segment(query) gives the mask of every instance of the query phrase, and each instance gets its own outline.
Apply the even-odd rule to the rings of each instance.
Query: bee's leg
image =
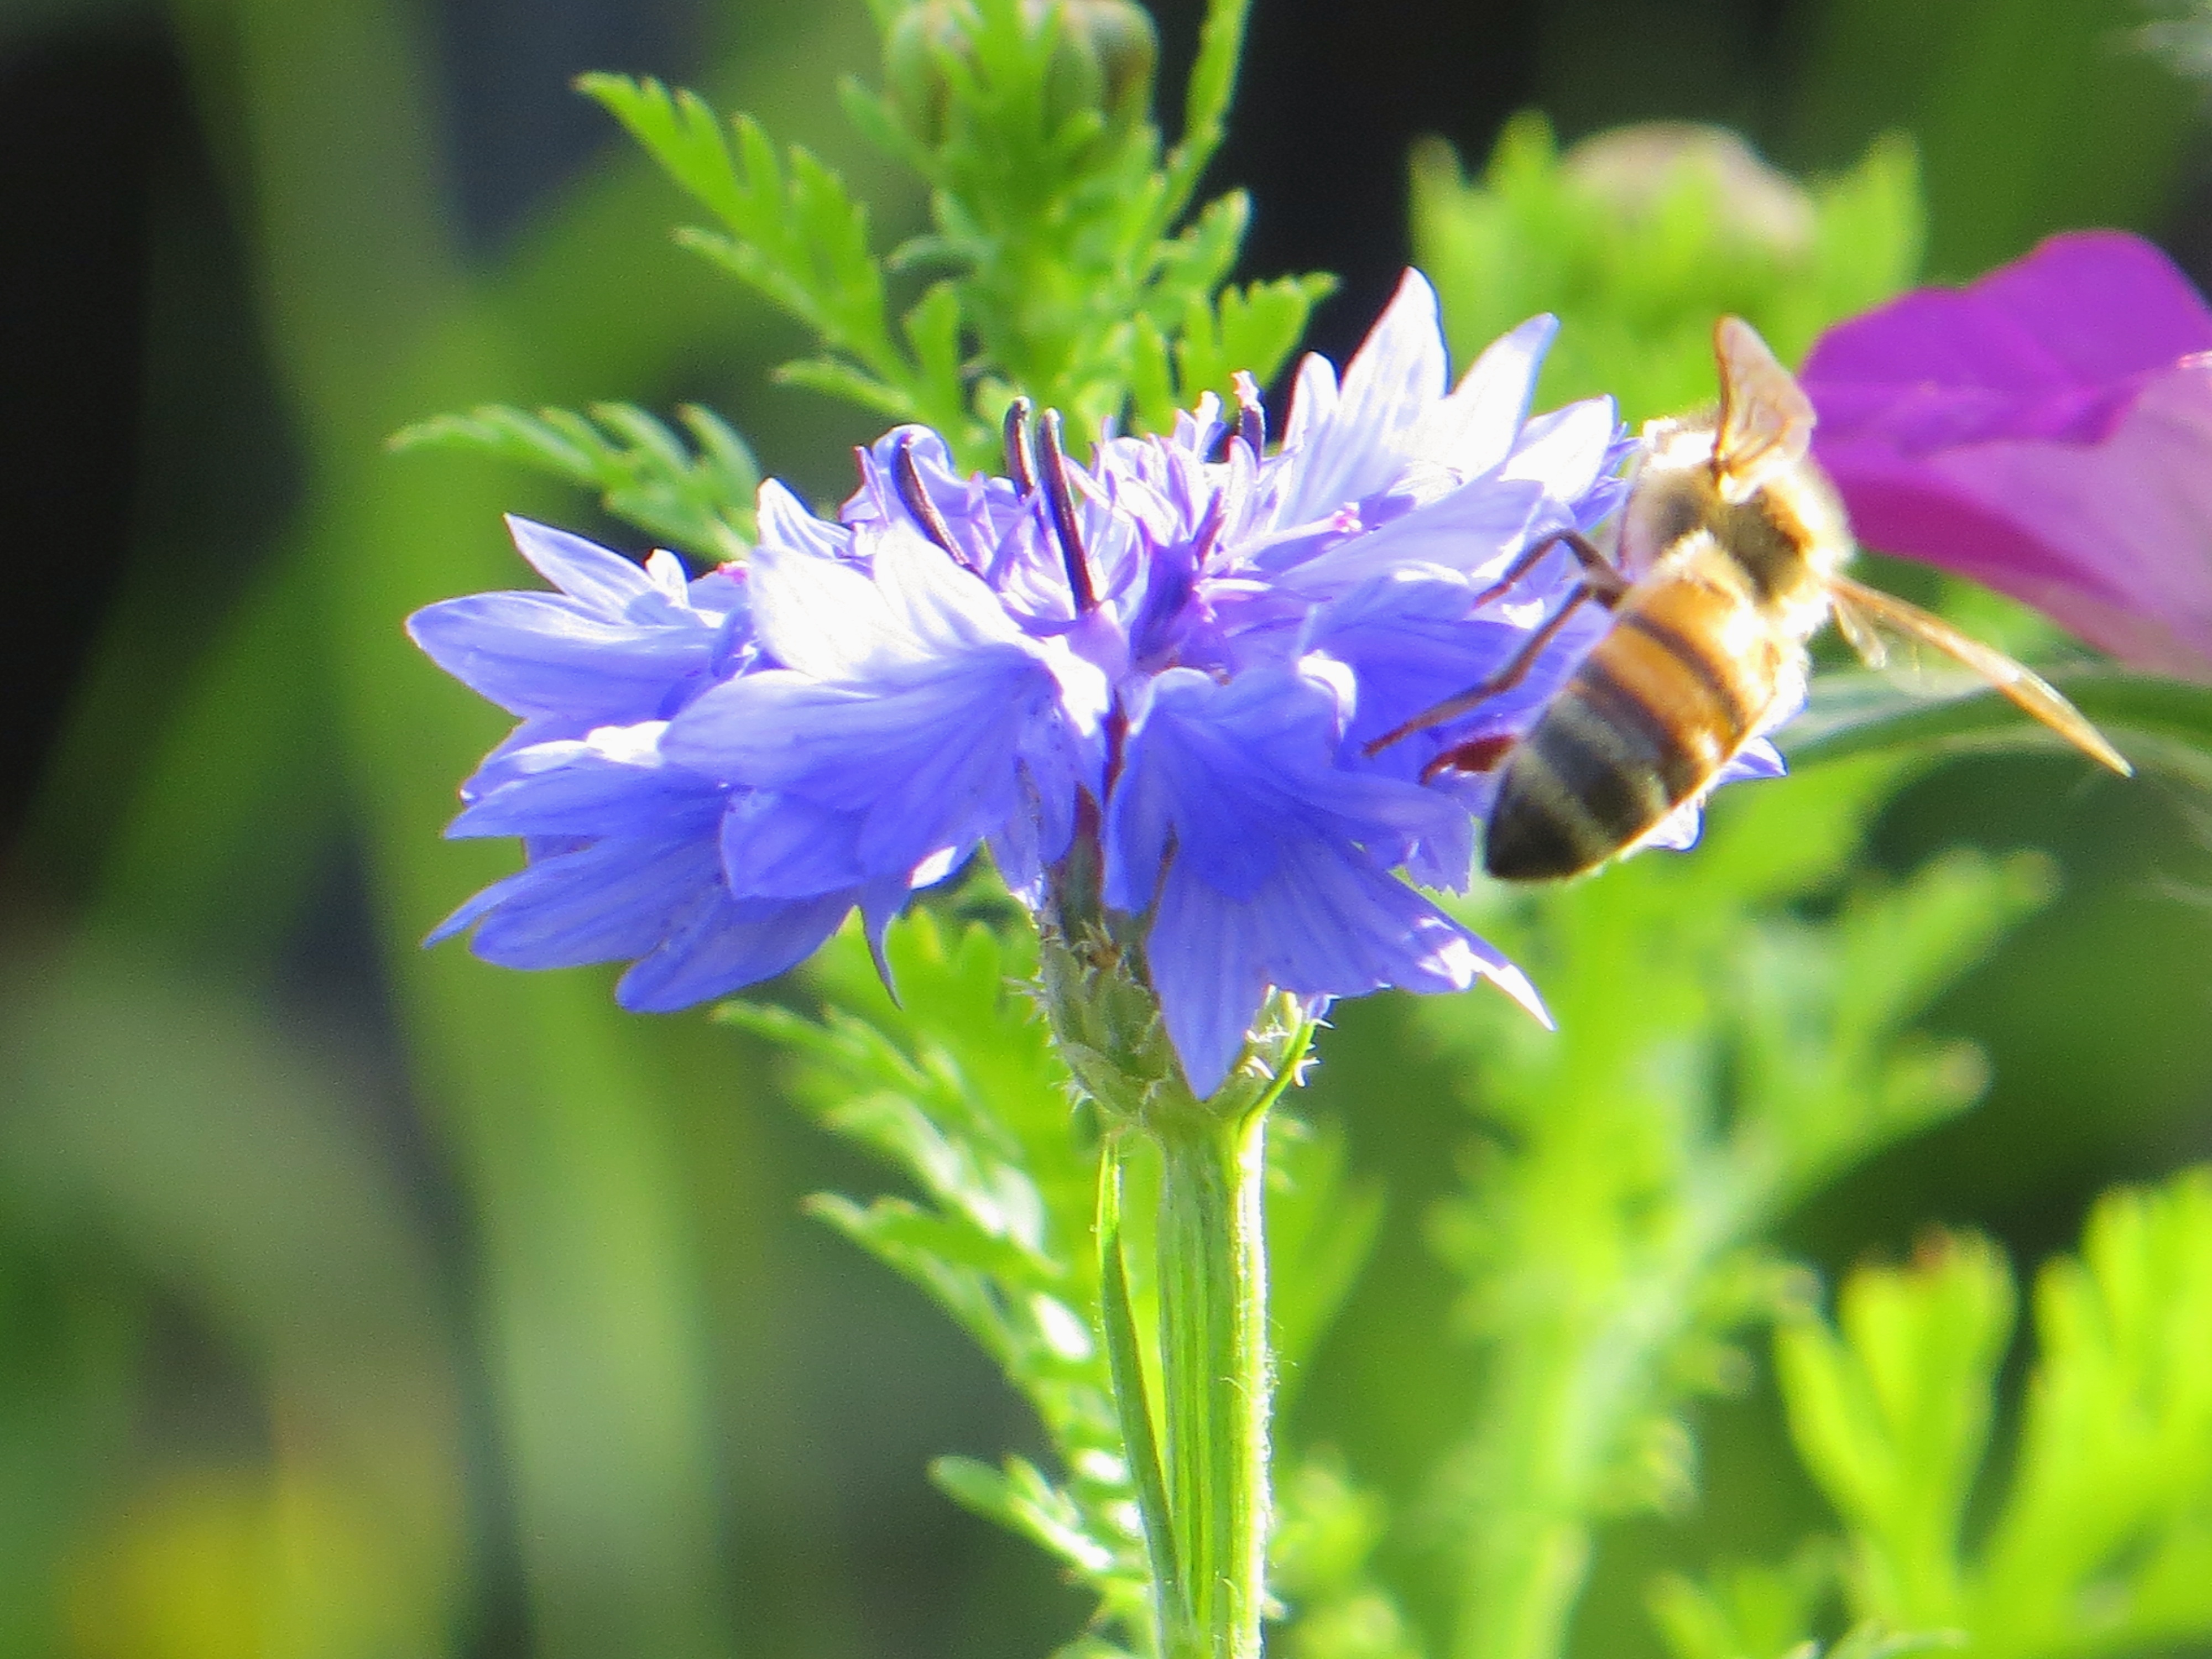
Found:
[[[1419,779],[1425,785],[1446,772],[1475,775],[1497,769],[1517,745],[1517,739],[1500,732],[1472,739],[1441,752],[1425,766]]]
[[[1498,580],[1474,597],[1470,608],[1478,609],[1498,599],[1522,580],[1534,566],[1558,547],[1565,546],[1582,565],[1585,584],[1597,589],[1625,589],[1626,580],[1600,550],[1578,532],[1570,530],[1554,533],[1535,543],[1513,561]]]
[[[1370,757],[1414,732],[1450,721],[1482,703],[1517,686],[1530,672],[1543,650],[1582,607],[1595,596],[1589,587],[1579,584],[1559,609],[1528,637],[1511,659],[1493,676],[1465,691],[1437,703],[1364,745],[1364,752]]]
[[[1450,721],[1487,701],[1516,687],[1527,678],[1542,653],[1585,603],[1595,602],[1608,611],[1617,606],[1630,584],[1587,543],[1577,536],[1578,557],[1585,548],[1603,574],[1602,580],[1593,580],[1588,573],[1558,610],[1525,641],[1514,656],[1496,673],[1478,685],[1435,705],[1364,745],[1364,752],[1370,757],[1414,732]]]

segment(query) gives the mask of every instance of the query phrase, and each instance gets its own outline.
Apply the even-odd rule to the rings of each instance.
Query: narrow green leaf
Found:
[[[479,453],[544,471],[597,491],[607,510],[665,543],[711,562],[742,558],[750,548],[759,469],[744,440],[711,412],[694,404],[679,412],[698,446],[696,453],[661,421],[631,404],[599,404],[586,415],[552,407],[532,413],[505,405],[483,405],[467,413],[439,416],[404,428],[388,441],[393,450],[441,449]]]
[[[1794,765],[1805,766],[1868,753],[1922,746],[1949,750],[2056,750],[2065,741],[1996,691],[1973,682],[1953,696],[1916,696],[1874,672],[1841,672],[1818,676],[1806,712],[1777,734],[1778,743]],[[2052,672],[2049,678],[2136,766],[2160,769],[2212,789],[2212,687],[2105,668]]]
[[[1310,275],[1261,282],[1223,290],[1217,301],[1218,351],[1226,372],[1218,377],[1184,386],[1186,400],[1198,390],[1212,389],[1226,396],[1231,392],[1227,376],[1239,370],[1249,372],[1263,386],[1272,381],[1304,335],[1313,307],[1335,289],[1335,278],[1324,275]]]
[[[773,378],[784,384],[800,386],[868,408],[896,421],[918,419],[921,414],[909,394],[876,378],[866,370],[836,358],[826,356],[791,362],[777,366]]]
[[[962,370],[961,331],[962,319],[957,286],[948,280],[933,283],[903,318],[902,325],[917,370],[915,383],[927,422],[951,434],[968,421]]]
[[[1861,1540],[1859,1566],[1863,1607],[1906,1627],[1946,1626],[1962,1621],[1967,1591],[1958,1555],[1966,1504],[1989,1439],[1996,1378],[2011,1335],[2015,1301],[2012,1277],[2002,1254],[1986,1241],[1970,1236],[1936,1242],[1910,1269],[1862,1271],[1847,1282],[1839,1301],[1840,1338],[1818,1322],[1796,1322],[1777,1334],[1776,1358],[1793,1435],[1810,1471]]]
[[[1183,210],[1225,134],[1226,116],[1233,94],[1251,0],[1209,0],[1200,32],[1200,48],[1186,88],[1183,137],[1170,157],[1166,171],[1168,187],[1161,201],[1157,235]]]
[[[1167,339],[1151,318],[1140,314],[1134,321],[1128,371],[1131,399],[1138,430],[1162,434],[1171,432],[1180,406]]]

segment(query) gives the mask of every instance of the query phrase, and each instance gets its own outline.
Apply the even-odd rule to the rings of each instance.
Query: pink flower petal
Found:
[[[2156,671],[2212,680],[2212,312],[2184,276],[2150,244],[2118,232],[2062,235],[1963,290],[1921,290],[1830,331],[1815,347],[1802,377],[1822,420],[1814,452],[1841,489],[1858,534],[1868,544],[1953,570],[2033,605],[2124,662]]]

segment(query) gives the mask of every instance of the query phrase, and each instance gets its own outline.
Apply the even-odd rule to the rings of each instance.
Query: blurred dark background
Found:
[[[477,401],[708,400],[731,415],[772,471],[829,499],[866,421],[764,378],[796,343],[786,326],[668,243],[684,206],[568,82],[590,68],[683,80],[826,153],[876,197],[886,240],[921,217],[836,116],[835,77],[872,70],[865,9],[765,0],[0,0],[0,520],[10,579],[0,630],[0,1654],[1032,1654],[1063,1638],[1081,1609],[1040,1563],[931,1491],[927,1458],[1033,1438],[988,1369],[900,1285],[796,1214],[799,1194],[878,1179],[777,1109],[742,1050],[698,1023],[616,1021],[598,975],[507,984],[454,951],[418,959],[411,942],[497,865],[434,840],[454,780],[496,727],[405,652],[398,619],[428,597],[512,582],[495,515],[510,506],[606,531],[585,502],[473,462],[382,454],[379,440],[407,419]],[[1311,343],[1341,360],[1407,261],[1403,169],[1412,140],[1440,132],[1476,165],[1509,113],[1541,107],[1565,137],[1654,116],[1729,122],[1792,171],[1842,168],[1884,130],[1911,131],[1927,169],[1932,276],[1965,277],[2069,225],[2128,225],[2160,239],[2201,282],[2212,266],[2212,179],[2198,92],[2134,46],[2129,0],[1258,0],[1233,137],[1213,174],[1257,198],[1247,273],[1340,272]],[[1902,1247],[1930,1218],[1990,1226],[2029,1260],[2070,1240],[2090,1194],[2212,1149],[2206,876],[2197,809],[2154,786],[2089,810],[2058,762],[1973,759],[1933,771],[1876,828],[1877,857],[1902,868],[1953,840],[2051,849],[2064,893],[1940,1012],[1990,1049],[1997,1083],[1980,1111],[1820,1200],[1794,1241],[1827,1267]],[[1419,1452],[1364,1395],[1392,1332],[1432,1330],[1451,1289],[1422,1249],[1421,1214],[1449,1181],[1422,1078],[1337,1093],[1362,1164],[1390,1185],[1393,1219],[1364,1295],[1301,1393],[1299,1429],[1389,1476]],[[1802,1495],[1784,1477],[1769,1407],[1709,1413],[1712,1504],[1687,1528],[1638,1523],[1606,1559],[1582,1646],[1648,1651],[1634,1597],[1654,1560],[1756,1545]],[[1388,1002],[1346,1012],[1343,1074],[1393,1075],[1401,1030]],[[1166,0],[1163,85],[1180,88],[1197,7]]]

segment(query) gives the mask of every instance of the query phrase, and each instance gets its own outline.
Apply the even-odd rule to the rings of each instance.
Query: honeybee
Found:
[[[1808,663],[1805,644],[1830,617],[1860,656],[1879,667],[1886,656],[1885,630],[1952,657],[2092,757],[2124,775],[2130,766],[2060,693],[2026,667],[1922,610],[1841,574],[1856,547],[1838,492],[1808,451],[1817,416],[1808,397],[1747,322],[1725,316],[1714,330],[1721,395],[1717,411],[1650,422],[1620,524],[1617,563],[1573,532],[1535,544],[1474,600],[1476,608],[1505,594],[1543,558],[1564,547],[1582,564],[1580,582],[1503,670],[1481,684],[1436,705],[1366,746],[1370,755],[1414,732],[1454,720],[1523,680],[1543,649],[1585,603],[1609,610],[1612,624],[1522,738],[1480,738],[1444,750],[1423,773],[1500,771],[1486,835],[1485,866],[1494,878],[1531,880],[1573,877],[1642,844],[1684,803],[1698,798],[1776,710],[1802,696]]]

